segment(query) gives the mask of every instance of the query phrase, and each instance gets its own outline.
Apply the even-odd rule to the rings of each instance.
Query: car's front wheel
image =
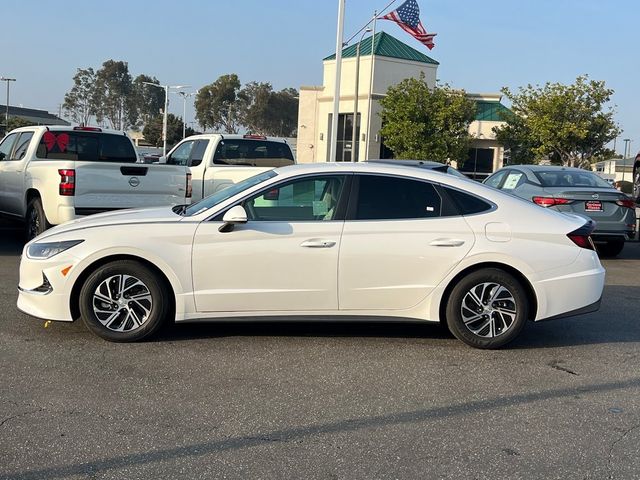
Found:
[[[455,337],[472,347],[488,349],[500,347],[510,342],[518,336],[528,319],[530,307],[526,291],[519,280],[512,275],[502,270],[493,267],[475,271],[460,280],[451,291],[446,309],[446,319],[448,327]]]
[[[170,311],[169,292],[163,279],[141,263],[130,260],[119,260],[104,265],[96,269],[85,281],[80,292],[79,301],[80,313],[85,324],[92,332],[106,340],[117,342],[130,342],[142,339],[156,332],[165,321]]]

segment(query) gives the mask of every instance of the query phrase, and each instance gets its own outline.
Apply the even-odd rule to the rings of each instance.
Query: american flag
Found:
[[[431,50],[435,46],[433,40],[436,34],[427,32],[419,18],[420,13],[418,4],[416,0],[406,0],[400,7],[386,15],[380,18],[390,20],[398,24],[404,30]]]

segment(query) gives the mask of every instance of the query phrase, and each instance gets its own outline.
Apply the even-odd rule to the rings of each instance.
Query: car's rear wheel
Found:
[[[530,306],[526,291],[519,280],[512,275],[502,270],[494,268],[487,268],[470,273],[459,281],[451,291],[446,310],[447,325],[455,337],[472,347],[487,349],[501,347],[516,338],[522,330],[529,316]]]
[[[625,240],[613,240],[597,244],[596,245],[597,252],[602,256],[605,257],[614,257],[621,253],[623,249],[625,244]]]
[[[34,197],[28,203],[26,215],[26,228],[25,235],[28,242],[42,233],[50,227],[50,225],[47,220],[42,204],[42,200],[38,197]]]
[[[121,260],[106,264],[98,268],[87,278],[80,292],[79,301],[81,316],[85,324],[92,332],[106,340],[117,342],[130,342],[140,340],[154,333],[162,326],[170,311],[169,292],[163,279],[141,263],[129,260]]]

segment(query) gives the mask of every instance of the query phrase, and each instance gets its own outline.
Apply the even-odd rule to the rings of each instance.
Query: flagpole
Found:
[[[340,91],[342,55],[343,42],[344,16],[345,0],[338,0],[338,18],[336,44],[336,55],[334,97],[333,113],[332,117],[331,132],[329,136],[330,143],[330,153],[329,162],[336,162],[337,144],[338,118],[339,112]]]
[[[371,49],[370,62],[371,60],[369,90],[367,110],[367,130],[365,146],[365,154],[364,159],[365,161],[369,159],[369,146],[371,138],[371,124],[373,87],[374,71],[375,62],[374,61],[374,49],[376,30],[376,23],[378,15],[377,11],[374,11],[373,20]]]

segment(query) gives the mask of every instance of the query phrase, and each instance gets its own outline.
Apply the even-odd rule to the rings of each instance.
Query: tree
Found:
[[[285,137],[294,136],[297,127],[298,105],[298,91],[289,87],[278,92],[274,92],[270,83],[249,82],[238,94],[240,118],[242,124],[249,132],[264,135],[269,135]]]
[[[70,91],[66,93],[64,97],[63,108],[67,116],[80,125],[88,125],[92,116],[95,115],[97,110],[95,90],[95,83],[96,77],[93,68],[82,69],[78,68],[76,73],[73,78],[74,84]]]
[[[164,89],[145,84],[145,82],[161,85],[158,79],[144,74],[140,74],[133,80],[132,89],[133,100],[137,114],[138,119],[137,126],[141,124],[145,125],[158,115],[164,107],[165,97],[165,93]]]
[[[201,88],[196,95],[195,102],[196,117],[200,125],[205,129],[210,128],[219,129],[227,133],[237,133],[240,126],[240,103],[238,100],[238,93],[240,89],[240,82],[236,74],[221,75],[215,82]]]
[[[8,132],[12,130],[17,128],[36,125],[36,123],[29,120],[24,119],[20,117],[12,116],[10,116],[9,119],[7,131]]]
[[[96,73],[95,95],[94,100],[97,106],[96,119],[101,123],[104,119],[108,120],[112,128],[118,130],[125,130],[130,126],[136,124],[138,116],[135,99],[132,93],[132,78],[129,72],[127,62],[110,60],[104,62],[102,66]]]
[[[444,162],[451,159],[462,159],[467,157],[470,138],[468,128],[475,116],[475,104],[467,98],[464,91],[455,91],[445,85],[430,90],[422,74],[419,79],[409,78],[389,88],[386,96],[380,102],[383,109],[381,113],[383,126],[381,130],[385,143],[393,152],[396,158],[407,159],[429,159]]]
[[[146,124],[142,132],[146,141],[157,147],[161,147],[163,144],[162,136],[163,124],[163,115],[157,115]],[[167,119],[167,144],[171,146],[182,140],[183,124],[182,120],[178,117],[172,114],[168,114]],[[187,126],[186,131],[186,136],[194,135],[195,131],[191,128]]]
[[[515,93],[505,87],[501,90],[511,102],[513,115],[505,116],[506,125],[495,128],[497,139],[513,152],[517,153],[516,161],[550,158],[555,163],[573,167],[587,167],[592,160],[610,154],[605,145],[620,134],[620,130],[613,118],[615,112],[613,107],[606,107],[614,92],[607,88],[604,81],[591,80],[586,76],[578,76],[574,84],[547,83],[542,87],[529,85],[522,87]]]

